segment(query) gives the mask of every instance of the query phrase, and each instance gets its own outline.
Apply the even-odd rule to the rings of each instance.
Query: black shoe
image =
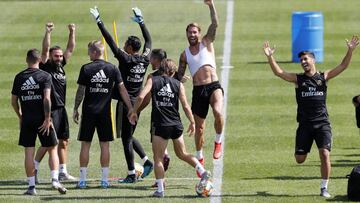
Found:
[[[25,195],[37,195],[37,193],[35,187],[36,186],[29,186],[27,190],[24,194]]]
[[[128,175],[125,179],[118,180],[119,183],[135,183],[137,181],[136,176],[135,174],[130,174],[132,175]]]

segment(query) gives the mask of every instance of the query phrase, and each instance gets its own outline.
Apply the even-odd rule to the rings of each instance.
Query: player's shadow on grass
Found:
[[[327,199],[327,201],[332,202],[348,202],[350,201],[347,196],[348,195],[337,195],[332,198],[330,199]]]
[[[119,200],[123,199],[128,201],[134,199],[134,200],[139,199],[147,199],[152,197],[151,195],[152,193],[148,194],[150,195],[144,196],[129,195],[117,196],[89,196],[77,197],[79,196],[73,197],[67,197],[61,196],[51,197],[47,197],[39,198],[43,201],[48,201],[75,200],[112,200],[119,199]],[[172,195],[168,195],[170,196],[165,196],[164,199],[172,199],[176,198],[181,199],[201,199],[201,197],[199,197],[196,195],[177,195],[179,196]]]
[[[26,181],[16,180],[0,180],[0,187],[4,185],[4,186],[15,185],[27,185],[27,182]]]
[[[268,61],[250,61],[248,62],[246,63],[248,64],[268,64]],[[278,64],[290,64],[294,62],[291,61],[277,61]]]
[[[320,178],[317,176],[270,176],[272,177],[267,177],[251,178],[242,178],[242,180],[259,180],[263,179],[276,180],[286,180],[284,181],[293,180],[317,180]],[[345,179],[346,177],[344,176],[342,177],[331,177],[331,179]]]

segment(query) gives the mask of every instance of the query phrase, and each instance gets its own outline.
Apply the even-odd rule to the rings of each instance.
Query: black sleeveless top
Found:
[[[323,73],[316,72],[312,77],[310,77],[304,74],[297,74],[296,98],[298,106],[297,111],[297,122],[304,122],[323,121],[328,119],[328,114],[326,106],[327,84]]]
[[[151,93],[152,95],[152,108],[151,119],[155,126],[159,127],[162,126],[171,126],[182,125],[178,109],[179,109],[179,100],[180,82],[172,77],[164,76],[153,76],[153,81]]]

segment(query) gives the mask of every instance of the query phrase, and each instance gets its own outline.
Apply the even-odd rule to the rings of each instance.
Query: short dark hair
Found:
[[[129,36],[126,42],[126,46],[127,45],[131,46],[134,52],[136,52],[140,50],[141,46],[141,42],[139,38],[135,36]]]
[[[49,50],[50,55],[53,51],[57,50],[61,50],[61,47],[57,45],[54,46],[49,49]]]
[[[315,54],[313,52],[309,51],[302,51],[298,53],[298,58],[302,58],[300,57],[304,55],[308,55],[311,56],[314,60],[315,58]]]
[[[41,58],[40,51],[34,48],[35,49],[31,49],[27,51],[27,55],[26,60],[27,63],[34,64],[40,61]]]
[[[167,54],[165,50],[161,49],[153,49],[151,53],[151,57],[158,59],[160,61],[161,61],[167,58]]]

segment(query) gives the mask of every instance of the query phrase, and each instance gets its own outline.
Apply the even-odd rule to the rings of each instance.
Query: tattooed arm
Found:
[[[75,98],[75,101],[73,113],[73,119],[76,124],[78,124],[79,119],[79,115],[78,108],[80,105],[84,97],[85,91],[86,86],[82,85],[78,85],[78,87]]]

